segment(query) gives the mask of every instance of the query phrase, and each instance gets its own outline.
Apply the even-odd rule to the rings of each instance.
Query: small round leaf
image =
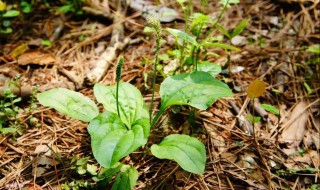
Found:
[[[262,96],[265,91],[266,87],[266,83],[258,79],[257,79],[253,81],[249,86],[247,90],[247,94],[249,98],[256,98]]]

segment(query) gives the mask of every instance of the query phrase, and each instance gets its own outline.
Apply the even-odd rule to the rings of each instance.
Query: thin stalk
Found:
[[[152,94],[151,103],[149,108],[149,112],[150,124],[152,119],[152,114],[154,99],[155,88],[157,73],[157,65],[159,60],[158,55],[159,57],[160,45],[161,47],[160,40],[162,38],[158,37],[156,41],[156,53],[154,65],[154,70],[153,75],[154,75],[152,87]]]
[[[218,18],[214,25],[216,24],[221,20],[222,16],[224,13],[229,2],[229,0],[227,0],[227,1],[222,10],[220,13],[220,14]]]
[[[118,98],[119,100],[119,81],[117,81],[116,90],[116,99],[117,113],[120,118],[119,106],[119,103]]]
[[[156,115],[151,122],[151,127],[153,127],[158,120],[165,110],[165,108],[160,108],[160,109],[157,113]]]
[[[205,36],[207,37],[210,36],[208,35],[212,33],[213,29],[217,23],[221,20],[222,16],[224,13],[226,9],[229,2],[229,0],[227,0],[227,1],[219,15],[218,19],[214,22],[213,27],[207,32]]]
[[[254,117],[255,113],[255,103],[254,98],[252,98],[253,106],[252,114],[253,112],[252,119],[253,132],[253,136],[254,140],[256,140],[255,127],[255,121],[254,123],[255,115]]]
[[[199,58],[197,54],[196,59],[196,63],[194,63],[194,53],[197,48],[197,52],[198,54],[198,50],[199,46],[193,46],[192,48],[191,55],[192,61],[192,65],[194,66],[193,70],[197,70],[197,65],[198,61],[197,59]],[[200,36],[200,34],[204,24],[201,24],[198,30],[197,29],[196,41],[198,41]]]
[[[196,57],[196,61],[195,66],[196,66],[195,70],[197,71],[197,68],[200,55],[200,47],[197,48]]]
[[[275,93],[278,106],[279,114],[278,116],[277,114],[278,122],[277,124],[279,127],[280,123],[281,114],[280,109],[280,104],[279,100],[278,93]],[[279,143],[279,131],[277,126],[276,131],[276,139],[275,144],[278,145]]]
[[[184,7],[182,4],[182,8],[184,12],[185,20],[184,31],[186,34],[189,26],[188,23],[190,14],[191,12],[191,8],[192,0],[189,0],[188,3],[188,5]],[[179,63],[180,67],[179,65],[180,72],[182,72],[183,66],[184,56],[184,52],[186,43],[183,39],[182,46],[181,48],[178,47],[180,51],[180,58]],[[179,47],[179,43],[177,43],[178,45]]]

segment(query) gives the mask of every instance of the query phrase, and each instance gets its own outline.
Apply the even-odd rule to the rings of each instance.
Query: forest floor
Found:
[[[133,165],[139,172],[138,182],[135,189],[197,189],[205,190],[224,189],[320,189],[320,163],[319,159],[320,141],[319,133],[320,129],[320,84],[319,43],[320,37],[319,0],[295,1],[247,0],[228,7],[219,24],[230,31],[245,18],[251,20],[242,33],[231,42],[241,51],[231,51],[228,66],[228,52],[212,48],[211,53],[203,58],[222,67],[225,72],[220,73],[217,78],[227,83],[234,93],[233,97],[219,100],[206,110],[196,110],[193,117],[190,116],[191,110],[188,106],[180,106],[167,110],[157,127],[152,129],[146,148],[160,141],[165,135],[180,133],[195,136],[206,145],[207,157],[206,169],[204,175],[195,175],[184,171],[173,161],[159,160],[141,148],[121,161]],[[39,92],[58,87],[63,87],[80,92],[94,100],[92,86],[97,82],[107,85],[115,84],[115,66],[119,57],[124,56],[123,70],[121,79],[134,85],[141,91],[146,101],[150,103],[153,66],[156,42],[154,35],[146,35],[143,31],[147,24],[145,19],[140,13],[128,8],[125,13],[125,17],[107,18],[111,15],[96,16],[87,13],[81,16],[57,14],[39,8],[29,17],[14,19],[14,33],[0,36],[0,89],[2,93],[12,80],[19,86],[12,88],[23,101],[13,104],[20,109],[19,113],[11,123],[18,131],[0,134],[0,189],[59,189],[65,184],[81,187],[95,184],[93,176],[87,172],[81,173],[81,169],[86,169],[86,164],[99,167],[92,154],[86,123],[65,116],[52,109],[41,106],[34,97],[33,86]],[[163,28],[169,27],[184,30],[184,15],[179,4],[161,0],[162,5],[174,9],[179,15],[176,21],[162,23]],[[248,98],[246,91],[249,84],[256,79],[262,80],[267,84],[265,93],[253,101]],[[200,2],[194,1],[193,10],[198,11],[205,9],[204,13],[217,18],[222,8],[218,1],[210,1],[204,9]],[[161,46],[160,54],[164,55],[174,48],[172,37],[164,32],[163,37],[166,42]],[[279,116],[262,108],[261,104],[274,105],[280,112]],[[101,76],[95,76],[94,69],[101,62],[106,72]],[[160,60],[160,65],[166,69],[170,69],[170,56]],[[253,125],[248,121],[247,114],[261,118]],[[156,90],[164,79],[164,75],[158,74]],[[212,37],[223,36],[218,30],[212,30]],[[27,43],[29,50],[16,52],[17,47],[25,48]],[[45,39],[50,39],[51,45],[43,45]],[[157,92],[155,107],[160,103]],[[83,163],[76,165],[74,161],[82,159]],[[222,42],[229,43],[225,37]]]

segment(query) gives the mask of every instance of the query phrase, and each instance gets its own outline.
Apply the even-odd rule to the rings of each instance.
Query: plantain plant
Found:
[[[223,97],[232,96],[232,92],[226,84],[214,78],[211,74],[201,71],[194,71],[194,72],[176,75],[165,79],[160,88],[161,105],[160,110],[150,123],[150,119],[148,109],[139,90],[134,86],[126,82],[119,82],[118,85],[110,86],[106,86],[102,84],[96,84],[94,87],[94,94],[98,102],[104,106],[105,110],[103,113],[99,113],[98,108],[92,100],[80,93],[63,88],[52,89],[38,94],[37,98],[42,105],[53,108],[62,113],[79,120],[89,122],[88,131],[91,137],[91,143],[93,154],[98,163],[105,168],[106,178],[111,180],[110,174],[117,174],[113,189],[131,189],[135,186],[138,175],[137,170],[131,166],[119,163],[120,160],[140,147],[144,146],[148,140],[150,128],[155,125],[160,115],[169,107],[175,105],[188,105],[200,109],[206,109],[210,106],[218,99]],[[205,146],[196,138],[185,135],[177,134],[173,134],[164,138],[160,144],[155,144],[151,146],[151,153],[158,158],[174,160],[186,171],[197,174],[201,174],[205,171],[206,155]]]
[[[194,60],[194,68],[192,72],[173,75],[168,77],[161,83],[159,92],[161,100],[160,108],[154,118],[152,114],[153,108],[153,98],[149,109],[146,104],[141,93],[136,87],[129,83],[120,81],[121,71],[121,66],[124,60],[121,56],[117,68],[117,81],[116,85],[106,86],[102,84],[96,84],[93,88],[95,97],[98,103],[102,104],[104,108],[104,112],[100,113],[96,104],[92,100],[80,93],[62,88],[52,89],[38,94],[37,98],[42,105],[53,108],[62,113],[79,120],[89,122],[88,129],[91,139],[91,145],[94,157],[97,161],[104,169],[97,177],[97,181],[103,182],[99,185],[105,185],[112,180],[112,176],[116,175],[112,189],[130,190],[134,187],[138,178],[138,172],[133,166],[120,163],[121,159],[129,155],[134,151],[142,147],[148,152],[148,147],[145,147],[149,137],[150,129],[157,124],[159,118],[169,107],[177,105],[185,105],[190,106],[196,109],[204,110],[211,106],[218,99],[232,96],[232,92],[226,84],[214,77],[222,70],[209,62],[203,61],[198,66],[199,52],[209,46],[219,47],[228,50],[238,50],[237,48],[224,44],[199,41],[200,32],[208,20],[203,18],[200,14],[191,16],[191,17],[198,21],[191,24],[193,33],[196,37],[191,36],[185,32],[179,30],[168,28],[167,31],[175,37],[177,42],[181,40],[185,43],[190,45],[189,52]],[[182,169],[195,174],[203,174],[205,170],[206,158],[205,146],[196,138],[181,134],[173,134],[167,136],[158,144],[153,144],[150,148],[152,154],[159,159],[167,159],[175,161],[180,165]],[[149,19],[149,22],[156,33],[157,38],[156,55],[154,66],[154,78],[157,74],[157,66],[159,59],[159,54],[162,30],[159,22],[154,19]],[[197,53],[196,59],[193,58],[192,50]],[[152,97],[154,96],[155,78],[154,79]],[[199,22],[205,20],[205,22]]]

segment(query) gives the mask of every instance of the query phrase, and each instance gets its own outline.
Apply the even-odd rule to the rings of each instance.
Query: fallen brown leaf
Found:
[[[27,65],[32,64],[43,65],[47,65],[54,64],[56,60],[55,57],[54,57],[49,53],[44,52],[39,50],[31,50],[33,51],[28,51],[22,54],[18,57],[18,61],[17,61],[19,65]]]
[[[308,119],[308,112],[304,111],[307,106],[308,105],[304,102],[300,102],[292,111],[290,118],[284,125],[286,126],[283,131],[280,138],[280,141],[287,143],[288,147],[290,148],[294,147],[298,147],[302,140],[306,132],[306,123]]]

